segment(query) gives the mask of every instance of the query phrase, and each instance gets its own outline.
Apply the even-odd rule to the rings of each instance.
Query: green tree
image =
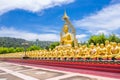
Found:
[[[88,42],[89,44],[92,43],[96,44],[99,43],[106,43],[104,42],[108,39],[107,38],[104,34],[100,34],[98,35],[93,35],[89,38]]]
[[[9,52],[8,49],[9,48],[1,47],[0,48],[0,54],[7,53]]]
[[[32,46],[31,46],[28,48],[27,49],[28,51],[37,50],[43,49],[41,47],[34,45]]]
[[[24,48],[22,47],[18,47],[14,50],[17,52],[23,52],[24,50]]]
[[[56,42],[52,43],[49,47],[50,49],[54,49],[55,47],[59,45],[59,42]]]
[[[8,47],[8,52],[11,53],[15,53],[16,51],[14,47],[10,47],[9,49]]]
[[[109,35],[108,37],[103,34],[98,34],[100,35],[93,35],[89,38],[88,42],[90,43],[88,44],[92,43],[96,44],[99,43],[99,44],[103,43],[104,44],[106,40],[109,40],[111,42],[115,42],[120,43],[120,38],[114,34]]]
[[[49,47],[47,46],[44,48],[47,50],[49,50]]]
[[[115,35],[116,34],[111,34],[110,36],[109,34],[108,40],[112,42],[118,42],[116,43],[120,42],[120,38]]]

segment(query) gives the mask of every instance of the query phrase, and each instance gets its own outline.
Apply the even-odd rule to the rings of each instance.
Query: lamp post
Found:
[[[24,46],[24,54],[23,59],[27,59],[28,57],[26,54],[26,49],[29,44],[30,43],[25,42],[21,44]]]

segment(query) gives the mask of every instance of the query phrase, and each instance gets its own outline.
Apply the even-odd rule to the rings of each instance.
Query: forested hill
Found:
[[[29,46],[34,45],[41,46],[39,47],[45,48],[51,44],[52,43],[54,42],[48,41],[38,41],[40,40],[33,41],[29,41],[22,39],[17,38],[5,37],[0,37],[0,47],[22,47],[22,43],[26,42],[29,43]]]
[[[26,40],[22,39],[13,38],[7,37],[0,37],[0,47],[21,47],[21,43],[26,42]]]

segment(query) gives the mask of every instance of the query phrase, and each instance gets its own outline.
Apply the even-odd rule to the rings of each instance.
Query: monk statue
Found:
[[[105,42],[105,47],[109,47],[110,45],[110,43],[107,39]]]
[[[118,53],[119,55],[119,47],[118,47],[116,42],[113,42],[113,45],[111,49],[112,55],[112,57],[116,57],[117,55]]]
[[[97,56],[98,58],[102,58],[106,57],[106,49],[104,45],[105,44],[100,44],[99,54],[98,52]]]
[[[67,24],[65,24],[63,28],[63,34],[61,36],[61,40],[60,41],[61,45],[66,46],[72,46],[72,42],[73,42],[71,33],[69,33],[69,28]]]
[[[115,57],[115,58],[120,60],[120,43],[118,43],[118,48],[119,52],[118,53]]]
[[[97,52],[95,47],[92,43],[90,46],[89,54],[88,54],[90,58],[95,58],[96,56],[96,52]]]

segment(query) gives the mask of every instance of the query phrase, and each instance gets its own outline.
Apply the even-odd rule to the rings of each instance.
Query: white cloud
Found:
[[[9,37],[20,38],[25,39],[31,41],[38,39],[41,41],[59,41],[60,37],[59,34],[47,34],[49,33],[44,34],[40,34],[28,32],[17,30],[13,28],[1,27],[0,30],[0,37]],[[87,36],[86,34],[78,34],[80,35],[76,35],[76,38],[80,41],[85,41],[85,40]]]
[[[20,38],[28,40],[34,40],[38,39],[42,41],[59,41],[59,35],[55,34],[41,34],[33,33],[22,31],[17,30],[13,28],[11,28],[1,27],[0,30],[0,37],[9,37]]]
[[[118,37],[120,37],[120,34],[114,34]]]
[[[120,3],[120,0],[111,0],[111,4],[113,4]]]
[[[64,4],[68,4],[73,2],[76,0],[0,0],[0,14],[2,14],[12,10],[19,9],[27,10],[33,12],[40,12],[42,10],[50,8],[56,6],[60,6]]]
[[[120,9],[120,4],[115,4],[113,5],[109,5],[109,6],[104,8],[100,11],[99,11],[96,13],[89,16],[85,17],[84,18],[80,20],[76,20],[75,23],[75,24],[77,27],[93,31],[93,32],[99,30],[113,31],[119,29],[120,29],[120,11],[119,13]]]
[[[54,26],[51,26],[47,27],[49,26],[44,26],[44,27],[37,30],[42,31],[45,33],[54,33],[58,34],[61,33],[57,30],[53,28],[52,29],[50,28]]]
[[[80,35],[76,35],[76,37],[79,43],[82,41],[86,41],[88,36],[87,34],[78,34]]]
[[[100,30],[96,32],[97,36],[99,34],[103,34],[108,35],[111,34],[105,30]]]
[[[76,35],[76,37],[77,39],[81,39],[87,37],[87,35],[85,34],[79,34],[81,35]]]

